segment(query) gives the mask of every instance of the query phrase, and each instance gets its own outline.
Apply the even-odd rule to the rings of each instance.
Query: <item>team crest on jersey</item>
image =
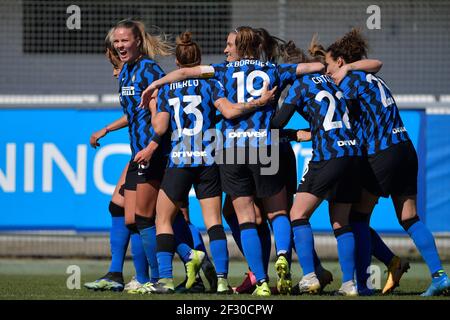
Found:
[[[135,94],[135,90],[134,86],[125,86],[123,87],[122,88],[122,96],[133,96]]]

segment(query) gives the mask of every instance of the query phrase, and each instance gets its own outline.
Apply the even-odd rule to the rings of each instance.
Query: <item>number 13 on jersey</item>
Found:
[[[181,106],[179,98],[172,98],[168,100],[169,104],[174,107],[174,115],[176,126],[177,124],[178,137],[181,137],[181,135],[193,136],[198,134],[202,131],[203,121],[203,116],[201,111],[197,107],[202,103],[202,97],[198,95],[188,95],[183,97],[183,102],[188,104],[183,108],[183,112],[187,114],[193,114],[195,118],[194,124],[194,128],[185,128],[181,126],[180,115],[180,106]]]

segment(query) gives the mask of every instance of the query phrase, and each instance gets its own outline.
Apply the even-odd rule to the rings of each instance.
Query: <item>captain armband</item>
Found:
[[[214,67],[210,66],[200,66],[201,75],[199,76],[202,78],[210,78],[214,76],[215,72],[215,71]]]

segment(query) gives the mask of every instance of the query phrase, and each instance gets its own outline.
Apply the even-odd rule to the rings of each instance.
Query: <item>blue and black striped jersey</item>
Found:
[[[161,78],[165,75],[163,71],[155,61],[146,56],[142,56],[138,60],[131,64],[125,63],[119,76],[119,87],[120,101],[123,108],[123,112],[127,115],[130,140],[132,155],[132,160],[136,153],[145,148],[149,143],[154,133],[151,123],[151,114],[148,108],[137,108],[140,103],[142,91],[154,81]]]
[[[158,112],[168,112],[170,115],[171,147],[168,167],[182,167],[209,166],[214,164],[214,155],[215,145],[217,138],[215,123],[216,110],[214,106],[214,102],[219,99],[224,97],[224,90],[222,84],[218,81],[214,79],[190,79],[186,80],[167,84],[161,87],[158,93]]]
[[[295,81],[289,90],[288,94],[284,101],[282,108],[288,105],[294,105],[298,113],[309,122],[311,133],[313,152],[312,161],[320,161],[347,156],[358,156],[362,155],[361,142],[352,131],[345,100],[342,93],[329,76],[318,73],[313,73],[301,76]]]
[[[212,65],[215,72],[214,77],[224,85],[225,95],[231,102],[236,103],[248,102],[261,96],[264,80],[269,83],[268,90],[277,85],[280,93],[285,86],[292,83],[296,78],[296,64],[284,64],[278,65],[268,62],[263,62],[259,60],[249,59]],[[254,147],[270,145],[271,138],[270,133],[270,120],[275,110],[275,104],[269,104],[254,111],[234,119],[224,119],[220,124],[220,128],[224,137],[224,148],[237,147]]]
[[[397,106],[390,90],[382,79],[372,74],[361,71],[352,71],[348,73],[339,86],[343,92],[355,124],[355,128],[357,136],[362,137],[364,145],[369,155],[376,153],[398,143],[409,140],[408,134],[401,119]]]

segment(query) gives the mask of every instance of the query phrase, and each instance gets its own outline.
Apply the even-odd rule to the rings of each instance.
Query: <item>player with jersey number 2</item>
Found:
[[[349,216],[352,203],[358,202],[360,197],[360,191],[359,169],[362,153],[360,140],[353,134],[349,119],[348,110],[342,93],[330,77],[321,73],[311,73],[300,77],[293,83],[275,119],[271,120],[282,127],[287,123],[295,110],[308,122],[310,126],[313,154],[300,183],[290,215],[294,237],[294,242],[303,272],[303,277],[298,286],[300,292],[317,293],[322,288],[315,272],[314,259],[314,243],[312,230],[309,220],[315,210],[324,199],[328,200],[330,218],[337,242],[338,255],[343,275],[342,284],[337,293],[343,295],[354,296],[358,294],[354,277],[355,264],[354,257],[354,251],[355,243],[353,234],[349,224]],[[370,61],[363,61],[358,64],[370,65]]]
[[[432,280],[431,284],[421,296],[431,296],[443,294],[450,289],[450,281],[442,266],[437,250],[433,235],[419,217],[416,204],[417,198],[417,187],[418,161],[416,152],[404,125],[392,94],[385,81],[371,73],[354,70],[348,65],[366,55],[368,45],[358,29],[354,29],[330,45],[326,51],[327,72],[339,85],[346,99],[352,102],[349,106],[359,124],[356,128],[358,136],[362,137],[367,154],[367,160],[364,167],[364,187],[361,202],[352,207],[352,215],[360,216],[359,233],[362,242],[368,244],[359,254],[367,256],[366,264],[370,264],[370,243],[369,226],[370,216],[380,196],[385,197],[391,196],[398,220],[401,225],[411,238],[428,266]]]
[[[392,291],[398,283],[403,273],[408,268],[409,264],[405,261],[394,254],[377,233],[377,232],[370,227],[370,232],[372,248],[372,255],[384,263],[388,268],[388,278],[382,292],[387,293]],[[367,265],[363,266],[358,250],[366,245],[358,241],[359,222],[354,220],[354,215],[350,214],[350,224],[355,235],[355,243],[356,259],[355,259],[357,279],[357,285],[358,289],[365,286],[360,284],[361,280],[359,275],[362,267],[366,273]],[[301,49],[297,48],[293,42],[289,40],[282,48],[282,55],[285,60],[299,63],[305,61],[310,61]],[[382,61],[365,59],[358,62],[354,61],[352,67],[358,67],[361,71],[368,67],[367,71],[374,72],[378,71],[382,65]],[[325,59],[325,53],[323,48],[317,43],[317,34],[312,39],[309,52],[314,58],[324,62]],[[314,283],[306,280],[301,282],[292,289],[299,293],[309,292],[311,287],[315,285]],[[276,115],[272,121],[277,127],[283,124],[278,122],[290,114],[295,112],[295,108],[278,110],[280,114],[287,114],[283,116]],[[322,291],[325,283],[321,278],[320,269],[318,273],[316,260],[319,261],[315,253],[314,255],[316,274],[321,286]],[[400,261],[401,268],[393,267],[396,261]],[[350,124],[353,120],[350,115]],[[358,293],[361,294],[361,289]]]

